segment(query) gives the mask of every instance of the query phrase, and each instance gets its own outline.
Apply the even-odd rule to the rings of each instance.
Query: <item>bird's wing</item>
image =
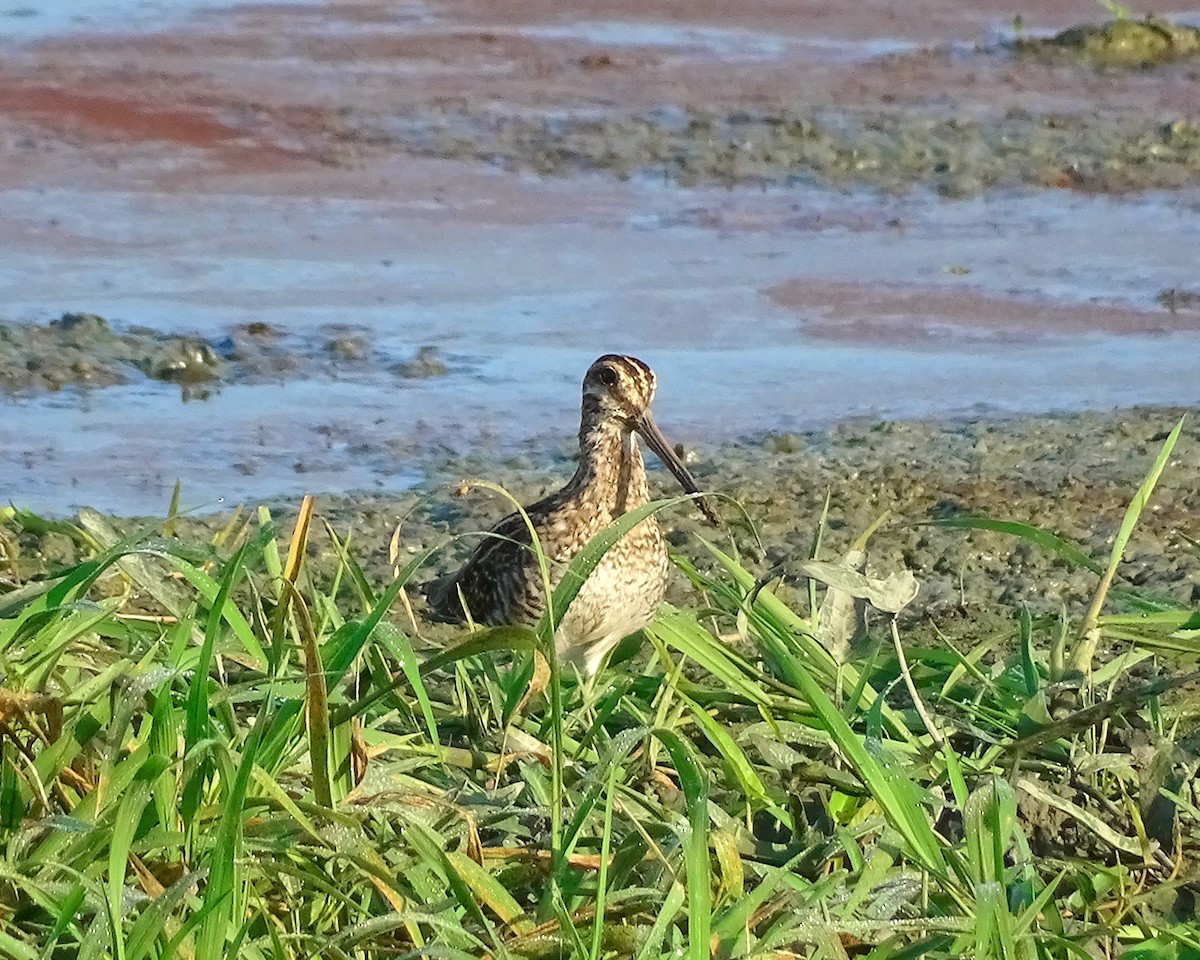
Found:
[[[473,617],[485,623],[505,622],[507,611],[504,601],[504,590],[517,591],[523,581],[523,572],[530,563],[530,534],[524,518],[517,512],[505,517],[486,534],[463,566],[458,571],[438,578],[427,585],[426,594],[431,610],[441,617],[457,622],[464,620],[461,598],[465,598]]]

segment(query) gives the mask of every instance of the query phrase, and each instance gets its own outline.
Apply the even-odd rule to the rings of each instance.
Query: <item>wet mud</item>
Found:
[[[1039,526],[1105,564],[1125,511],[1182,409],[1138,408],[1119,412],[951,421],[852,422],[816,431],[763,435],[750,441],[686,450],[689,466],[705,490],[713,492],[726,528],[719,531],[686,505],[671,509],[663,519],[672,547],[705,568],[713,564],[696,537],[732,544],[756,573],[783,576],[785,592],[801,587],[794,566],[810,556],[827,496],[830,500],[820,555],[835,560],[884,513],[890,517],[868,543],[869,571],[882,577],[901,569],[913,569],[922,585],[907,622],[931,622],[954,634],[967,629],[977,641],[990,629],[1009,638],[1013,616],[1023,604],[1044,615],[1082,612],[1095,589],[1097,576],[1045,550],[1005,534],[957,529],[941,522],[964,517],[989,517]],[[561,485],[574,469],[566,446],[550,459],[501,461],[477,456],[447,459],[434,480],[405,494],[318,497],[318,513],[357,545],[355,554],[374,583],[382,585],[392,577],[387,547],[397,526],[402,560],[455,536],[431,562],[429,575],[455,568],[475,544],[471,533],[485,530],[509,510],[509,502],[480,489],[464,494],[464,480],[480,476],[500,483],[525,503]],[[1190,418],[1125,554],[1118,583],[1169,603],[1200,604],[1200,419]],[[85,540],[70,536],[71,521],[54,530],[10,516],[3,525],[12,547],[4,568],[11,583],[49,574],[77,557]],[[203,543],[228,526],[232,513],[223,511],[201,517],[184,515],[173,524],[184,542]],[[321,535],[314,535],[309,557],[312,575],[328,579],[338,564],[337,550]],[[113,519],[121,531],[158,532],[162,517]],[[288,530],[297,500],[282,497],[270,503],[281,529]],[[669,473],[652,471],[655,494],[676,494]],[[690,590],[677,574],[669,598],[683,601]]]
[[[423,378],[450,373],[437,348],[424,345],[411,357],[388,366],[386,355],[376,350],[369,332],[340,325],[326,325],[304,335],[294,335],[261,321],[243,324],[211,339],[198,334],[182,335],[141,325],[116,328],[106,319],[95,314],[67,313],[45,324],[0,322],[0,390],[25,396],[68,388],[97,388],[127,385],[137,376],[185,388],[185,400],[203,399],[206,390],[229,384],[259,385],[312,376],[355,378],[380,374],[386,369],[400,378]]]
[[[137,372],[152,379],[194,386],[220,377],[221,360],[208,342],[201,340],[139,328],[123,334],[115,332],[104,318],[91,314],[68,313],[44,326],[0,324],[0,388],[11,391],[58,390],[68,385],[113,386],[127,383],[131,374]]]
[[[855,185],[890,191],[926,186],[945,197],[968,197],[991,189],[1028,186],[1110,193],[1200,186],[1200,123],[1185,117],[1164,121],[1094,114],[1046,115],[1015,109],[998,118],[980,118],[967,113],[918,115],[847,110],[740,109],[728,112],[668,108],[649,114],[595,118],[480,113],[467,108],[462,111],[389,120],[376,126],[361,117],[352,138],[425,156],[457,158],[492,163],[504,169],[560,176],[583,173],[663,179],[686,187],[704,183],[788,186],[806,182],[836,186]]]
[[[1023,53],[1082,63],[1100,68],[1130,68],[1145,69],[1200,56],[1200,29],[1151,16],[1140,19],[1124,17],[1101,24],[1075,26],[1047,38],[1019,38],[1013,42],[1013,50]]]
[[[1100,96],[1094,81],[1109,69],[1178,66],[1159,86],[1170,90],[1196,82],[1200,28],[1148,18],[1075,26],[1052,35],[922,46],[868,42],[828,46],[819,69],[863,86],[850,98],[828,90],[829,103],[807,85],[790,88],[752,85],[743,72],[740,99],[737,79],[682,90],[667,88],[675,74],[689,76],[676,62],[697,49],[754,64],[763,78],[807,56],[810,68],[821,57],[785,35],[660,28],[628,22],[528,26],[523,33],[459,35],[463,47],[477,46],[499,62],[539,61],[540,43],[593,44],[594,50],[544,70],[552,75],[544,99],[523,91],[487,98],[442,95],[412,108],[373,113],[369,105],[342,108],[326,130],[343,149],[330,148],[331,162],[356,162],[356,153],[381,147],[426,156],[480,161],[542,175],[599,173],[620,178],[645,175],[690,187],[699,183],[791,185],[799,181],[897,191],[924,186],[948,197],[966,197],[997,188],[1023,186],[1113,193],[1194,186],[1200,183],[1200,126],[1183,97],[1165,101],[1157,111],[1126,100],[1137,87],[1119,74],[1108,79],[1117,92]],[[649,110],[627,112],[629,76],[661,82],[664,99]],[[575,72],[595,79],[586,94],[558,75]],[[875,72],[892,73],[892,92],[875,89]],[[1060,88],[1080,88],[1078,99],[1046,100]],[[983,90],[990,76],[1000,93]],[[924,98],[913,89],[929,81]]]
[[[741,9],[737,24],[708,6],[629,11],[578,3],[570,9],[446,2],[396,11],[390,4],[360,0],[350,3],[246,7],[199,14],[183,28],[137,37],[61,38],[17,49],[0,75],[0,123],[26,155],[100,150],[124,165],[136,160],[136,142],[171,144],[186,165],[157,173],[169,178],[215,162],[228,171],[267,173],[314,164],[358,167],[399,151],[544,173],[660,176],[681,183],[790,183],[800,178],[894,190],[923,184],[955,197],[1013,184],[1111,192],[1191,186],[1197,184],[1196,27],[1158,19],[1079,23],[1096,9],[1088,3],[1051,3],[1015,36],[1009,12],[982,2],[901,23],[887,7],[824,12],[822,21],[763,2]]]

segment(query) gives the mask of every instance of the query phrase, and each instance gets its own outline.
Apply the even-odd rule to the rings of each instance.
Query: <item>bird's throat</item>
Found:
[[[636,436],[627,423],[615,418],[598,416],[588,419],[586,409],[580,436],[580,464],[570,486],[578,491],[589,490],[595,509],[615,518],[647,502],[648,492],[645,468]]]

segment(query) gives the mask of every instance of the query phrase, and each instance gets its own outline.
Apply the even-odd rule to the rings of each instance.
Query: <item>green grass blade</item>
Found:
[[[403,675],[417,700],[431,745],[439,743],[438,727],[429,695],[422,678],[422,671],[407,635],[387,622],[381,622],[376,629],[377,642],[387,648],[399,664]]]
[[[623,731],[614,738],[607,752],[591,773],[590,783],[581,792],[581,796],[574,808],[572,818],[565,828],[561,845],[561,855],[564,860],[572,854],[589,816],[602,796],[606,777],[611,775],[650,732],[650,728],[642,727]]]
[[[687,807],[690,831],[684,842],[688,911],[688,955],[691,960],[709,960],[709,935],[711,920],[710,864],[708,849],[708,794],[707,773],[697,759],[691,747],[673,730],[656,728],[653,732],[669,753],[679,778],[680,789],[684,796]]]
[[[128,856],[145,807],[150,799],[154,782],[167,766],[167,758],[152,754],[140,767],[133,782],[122,798],[113,822],[109,844],[107,893],[107,903],[119,911],[112,919],[114,940],[118,960],[125,960],[125,938],[122,931],[120,907],[123,901],[124,885]]]
[[[58,941],[76,919],[85,901],[88,892],[82,882],[77,882],[70,890],[59,905],[54,924],[47,937],[43,957],[51,956]]]
[[[607,901],[609,864],[612,846],[613,820],[613,809],[616,791],[616,782],[618,769],[615,763],[609,770],[605,791],[605,801],[601,839],[600,864],[597,876],[596,889],[595,913],[588,956],[590,960],[600,960],[602,953],[602,941],[605,922],[605,910]]]
[[[806,670],[799,668],[798,678],[804,694],[851,767],[866,786],[889,820],[906,840],[910,853],[919,864],[944,880],[950,879],[940,842],[931,827],[922,806],[916,802],[917,788],[895,764],[884,767],[866,747],[861,737],[852,730],[843,716]]]
[[[686,704],[697,724],[725,762],[748,800],[771,811],[779,822],[791,828],[791,816],[773,801],[768,793],[767,788],[742,749],[716,720],[691,699],[680,693],[679,697]]]
[[[1010,842],[1016,819],[1016,801],[1011,787],[1004,781],[994,778],[971,793],[963,809],[963,828],[971,879],[976,885],[991,882],[1003,882],[1005,875],[1005,858],[1009,852]]]
[[[262,715],[246,741],[233,781],[226,790],[214,841],[208,857],[209,872],[202,907],[209,911],[199,926],[196,943],[195,960],[225,960],[228,940],[242,927],[234,906],[239,899],[237,888],[242,855],[244,807],[248,788],[254,770],[256,753],[261,736],[262,719]]]
[[[19,939],[0,928],[0,953],[12,960],[39,960],[39,952],[34,946]]]
[[[647,629],[647,633],[666,645],[675,649],[699,665],[725,689],[765,709],[770,706],[771,698],[760,683],[755,682],[750,669],[738,656],[721,644],[697,620],[694,613],[677,609],[669,604],[663,604],[656,621]]]
[[[174,910],[185,904],[202,877],[199,872],[185,874],[144,908],[134,923],[126,943],[125,960],[143,960],[151,951],[158,940],[166,934],[168,927],[168,919]]]
[[[182,558],[167,554],[178,571],[201,595],[208,604],[226,621],[248,656],[262,666],[267,665],[270,661],[245,617],[229,599],[227,589],[221,597],[221,584],[214,580],[201,570]],[[247,547],[243,545],[237,553],[239,565],[244,558]]]
[[[488,933],[492,948],[504,958],[508,955],[502,939],[494,925],[483,911],[470,886],[462,877],[451,861],[444,847],[445,840],[424,824],[411,822],[408,827],[414,846],[427,864],[433,865],[444,880],[454,898],[477,925]]]
[[[479,629],[461,635],[461,639],[451,644],[445,649],[421,663],[417,676],[427,675],[455,662],[487,652],[532,650],[538,647],[538,635],[528,627],[516,626],[501,626]]]
[[[653,960],[661,955],[663,941],[669,929],[673,924],[680,908],[684,905],[686,897],[685,887],[677,883],[671,883],[669,888],[645,941],[636,955],[635,960]]]
[[[238,577],[245,549],[244,545],[227,564],[210,609],[199,659],[194,671],[188,695],[185,715],[184,746],[185,756],[199,744],[211,736],[211,720],[209,706],[209,674],[223,618],[223,611],[230,592]],[[194,771],[183,793],[181,810],[185,823],[190,824],[200,804],[204,783],[211,765],[203,760],[198,769]]]
[[[1108,564],[1079,631],[1079,642],[1070,661],[1071,670],[1089,674],[1100,638],[1098,622],[1102,609],[1132,533],[1176,445],[1186,418],[1182,416],[1163,444],[1149,472],[1139,487],[1127,509],[1115,539]]]
[[[519,932],[521,928],[520,921],[524,914],[520,906],[500,881],[472,859],[459,851],[446,851],[446,862],[472,893],[475,899],[494,913],[503,924]]]

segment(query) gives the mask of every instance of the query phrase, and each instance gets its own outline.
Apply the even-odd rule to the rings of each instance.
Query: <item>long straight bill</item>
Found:
[[[648,409],[642,415],[637,424],[636,429],[645,439],[652,450],[677,479],[686,493],[695,494],[700,492],[695,480],[658,427]],[[710,522],[719,526],[720,522],[716,514],[706,500],[702,497],[696,499],[695,503]]]

